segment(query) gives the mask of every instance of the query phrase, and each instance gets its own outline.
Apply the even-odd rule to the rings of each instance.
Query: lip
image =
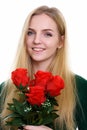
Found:
[[[41,52],[45,50],[45,48],[37,47],[33,47],[32,50],[36,52]]]

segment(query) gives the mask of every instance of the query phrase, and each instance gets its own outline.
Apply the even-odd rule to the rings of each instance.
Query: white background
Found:
[[[87,7],[86,0],[44,0],[1,0],[0,3],[0,82],[1,82],[7,79],[15,54],[19,40],[21,33],[22,29],[25,19],[30,11],[36,7],[40,5],[43,5],[54,6],[60,9],[64,16],[66,20],[68,31],[69,45],[69,49],[70,65],[73,72],[78,74],[82,76],[87,79]]]

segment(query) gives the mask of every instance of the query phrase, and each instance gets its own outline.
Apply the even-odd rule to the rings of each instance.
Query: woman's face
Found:
[[[27,49],[30,56],[34,62],[41,62],[46,61],[50,63],[53,59],[56,53],[56,50],[62,46],[61,40],[58,30],[57,26],[53,19],[48,16],[49,15],[43,14],[39,14],[41,15],[37,15],[33,16],[30,22],[26,37],[26,39]]]

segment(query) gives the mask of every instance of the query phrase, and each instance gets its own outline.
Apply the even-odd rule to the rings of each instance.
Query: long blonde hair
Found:
[[[64,18],[62,14],[58,9],[53,7],[42,6],[37,8],[32,12],[30,13],[25,22],[24,26],[20,40],[17,53],[16,56],[15,64],[13,68],[14,69],[18,68],[19,67],[23,67],[28,69],[29,75],[30,76],[32,76],[32,69],[31,58],[30,58],[28,53],[27,52],[26,43],[25,38],[26,34],[29,24],[29,23],[31,19],[34,15],[38,15],[43,13],[47,15],[53,19],[57,25],[59,32],[61,36],[64,36],[64,44],[62,48],[58,49],[58,50],[53,62],[52,63],[49,68],[49,72],[50,70],[53,74],[57,74],[59,75],[64,79],[65,83],[65,89],[64,89],[59,97],[56,97],[56,98],[58,101],[59,106],[58,110],[59,114],[59,118],[55,121],[55,126],[58,125],[58,126],[61,130],[65,130],[64,129],[65,126],[66,130],[74,130],[75,126],[74,119],[74,111],[76,104],[76,93],[75,84],[74,75],[69,69],[67,57],[67,33],[66,24]],[[15,91],[15,87],[14,86],[11,82],[10,79],[6,84],[5,90],[7,89],[6,93],[5,101],[2,113],[2,117],[3,117],[9,114],[9,111],[5,108],[7,108],[7,103],[12,101],[12,98],[16,95]],[[5,93],[5,91],[2,92]],[[18,96],[17,98],[19,98]]]

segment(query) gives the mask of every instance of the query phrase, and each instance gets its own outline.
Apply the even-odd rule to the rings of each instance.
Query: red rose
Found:
[[[29,81],[29,77],[27,75],[27,69],[19,68],[17,69],[11,73],[11,78],[14,84],[19,87],[21,84],[23,87],[28,85]]]
[[[45,86],[50,79],[52,78],[52,74],[49,72],[38,71],[35,75],[35,80],[36,84],[35,82],[36,85],[44,86],[45,88]]]
[[[32,105],[36,105],[40,106],[42,102],[43,104],[46,100],[45,93],[44,92],[44,88],[40,86],[33,86],[31,87],[30,88],[30,89],[29,93],[26,93],[27,99],[28,102]]]
[[[35,86],[36,84],[36,83],[35,79],[32,79],[31,81],[30,79],[29,86]]]
[[[53,77],[49,82],[47,85],[47,92],[51,95],[49,96],[54,96],[52,97],[57,96],[60,94],[60,90],[64,88],[64,83],[63,79],[59,76],[53,76]]]

